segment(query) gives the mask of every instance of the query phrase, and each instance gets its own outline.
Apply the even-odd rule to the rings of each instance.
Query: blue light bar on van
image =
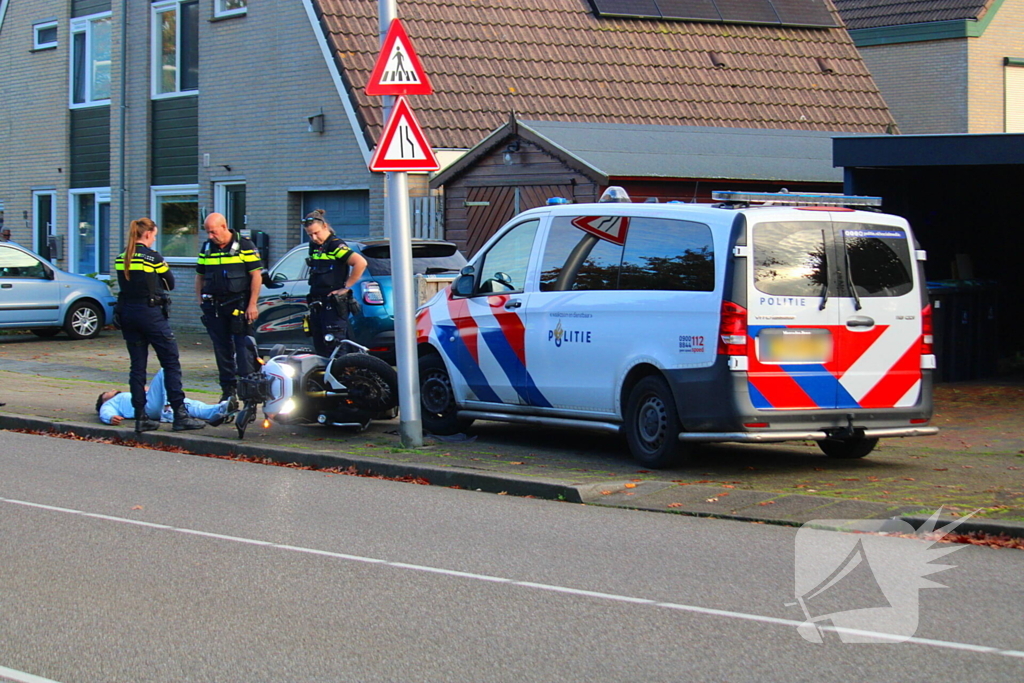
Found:
[[[546,200],[546,205],[559,205],[570,204],[571,202],[569,199],[561,197],[551,197]]]
[[[726,203],[790,205],[881,207],[882,203],[882,197],[864,196],[854,196],[825,193],[793,193],[783,192],[777,193],[730,191],[712,191],[713,200]]]

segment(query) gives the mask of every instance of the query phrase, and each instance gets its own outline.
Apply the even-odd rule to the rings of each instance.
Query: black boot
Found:
[[[146,417],[141,417],[135,419],[135,433],[141,433],[156,430],[159,428],[159,422],[151,420]]]
[[[183,405],[174,408],[173,431],[195,430],[204,428],[207,425],[203,421],[190,417],[185,406]]]

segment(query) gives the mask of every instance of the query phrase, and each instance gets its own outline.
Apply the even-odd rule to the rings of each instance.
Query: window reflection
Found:
[[[798,296],[820,296],[827,281],[824,235],[829,224],[816,222],[781,222],[756,224],[753,229],[753,241],[756,288],[766,294]]]

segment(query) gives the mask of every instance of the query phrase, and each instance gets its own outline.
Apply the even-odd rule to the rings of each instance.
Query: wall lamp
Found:
[[[509,143],[505,149],[503,156],[504,165],[511,165],[513,162],[513,154],[520,151],[520,141],[517,139]]]

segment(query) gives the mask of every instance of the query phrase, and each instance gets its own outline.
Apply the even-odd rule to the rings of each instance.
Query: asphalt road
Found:
[[[912,642],[853,644],[826,630],[821,644],[806,642],[796,630],[803,617],[794,597],[795,560],[796,529],[492,495],[11,433],[0,431],[0,679],[37,682],[188,681],[520,681],[543,680],[1018,681],[1024,678],[1024,554],[964,546],[943,562],[957,567],[932,578],[954,589],[920,591],[920,620]],[[922,541],[885,538],[893,557],[911,555]],[[865,605],[873,596],[855,584],[846,596]]]

